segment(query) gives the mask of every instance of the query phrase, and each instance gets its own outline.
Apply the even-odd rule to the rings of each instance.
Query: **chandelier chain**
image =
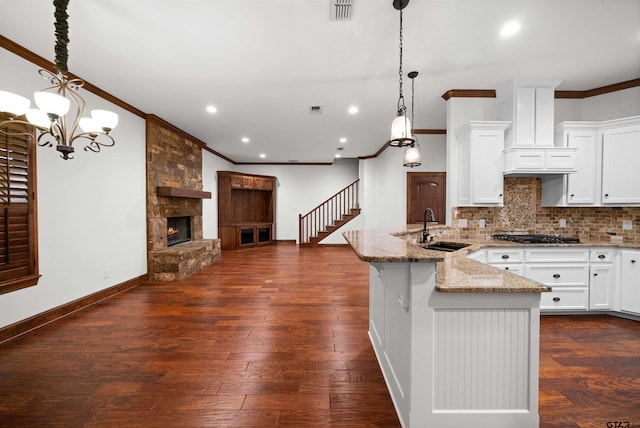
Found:
[[[69,0],[53,0],[53,4],[55,7],[54,17],[55,15],[55,25],[54,23],[56,40],[55,49],[55,61],[56,67],[59,73],[64,74],[68,73],[68,68],[67,64],[68,58],[68,51],[67,46],[69,42],[68,33],[68,19],[67,8]]]

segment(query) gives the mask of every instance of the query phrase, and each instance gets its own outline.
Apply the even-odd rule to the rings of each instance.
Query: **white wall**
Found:
[[[421,152],[422,165],[414,168],[403,167],[404,153],[404,148],[388,147],[381,155],[376,158],[361,160],[361,176],[364,189],[363,202],[364,224],[365,228],[372,228],[402,225],[406,225],[406,212],[407,172],[446,172],[446,137],[442,135],[418,135]]]
[[[582,115],[581,120],[588,121],[601,121],[640,115],[640,87],[636,87],[624,90],[587,98],[582,101]]]
[[[81,143],[76,143],[75,159],[66,161],[60,158],[54,148],[37,147],[38,236],[40,281],[36,286],[0,295],[0,328],[147,273],[146,254],[145,121],[83,90],[81,90],[89,108],[106,108],[119,114],[119,126],[111,133],[116,140],[116,147],[106,148],[100,153],[83,152]],[[36,66],[4,50],[0,50],[0,90],[7,90],[31,98],[33,92],[44,88],[48,83],[38,75]]]
[[[227,161],[203,149],[202,154],[202,170],[203,190],[212,193],[212,199],[202,199],[203,205],[203,239],[214,239],[218,238],[218,202],[217,171],[234,171],[234,165]]]

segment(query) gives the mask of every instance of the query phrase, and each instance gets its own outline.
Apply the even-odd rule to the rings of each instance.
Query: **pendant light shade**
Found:
[[[412,168],[421,165],[421,156],[419,146],[417,143],[414,145],[409,146],[405,149],[404,158],[404,166]]]
[[[406,114],[402,114],[397,116],[393,121],[391,127],[391,135],[389,145],[394,146],[405,146],[410,145],[413,141],[411,131],[411,123],[409,119]]]

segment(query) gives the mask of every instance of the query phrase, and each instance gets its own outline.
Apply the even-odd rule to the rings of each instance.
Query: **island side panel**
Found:
[[[384,377],[402,426],[406,427],[410,426],[412,388],[417,388],[428,394],[427,384],[416,383],[415,376],[425,377],[420,372],[426,370],[432,373],[424,367],[431,366],[425,360],[416,368],[414,354],[428,355],[424,343],[414,343],[413,337],[416,330],[412,328],[412,316],[414,312],[410,308],[413,301],[421,301],[426,306],[429,291],[435,289],[435,262],[427,262],[401,263],[394,262],[370,264],[370,308],[369,335]],[[426,398],[421,392],[421,397]]]
[[[402,427],[438,426],[442,428],[451,427],[538,427],[539,293],[442,293],[435,290],[436,279],[435,262],[372,262],[370,266],[370,311],[369,334]]]

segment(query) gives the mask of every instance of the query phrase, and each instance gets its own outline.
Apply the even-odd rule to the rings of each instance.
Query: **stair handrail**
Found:
[[[348,185],[311,210],[305,215],[299,214],[299,243],[304,244],[309,243],[312,236],[316,236],[328,226],[333,225],[335,221],[350,213],[352,209],[359,209],[359,204],[358,185],[360,180],[358,179]]]

